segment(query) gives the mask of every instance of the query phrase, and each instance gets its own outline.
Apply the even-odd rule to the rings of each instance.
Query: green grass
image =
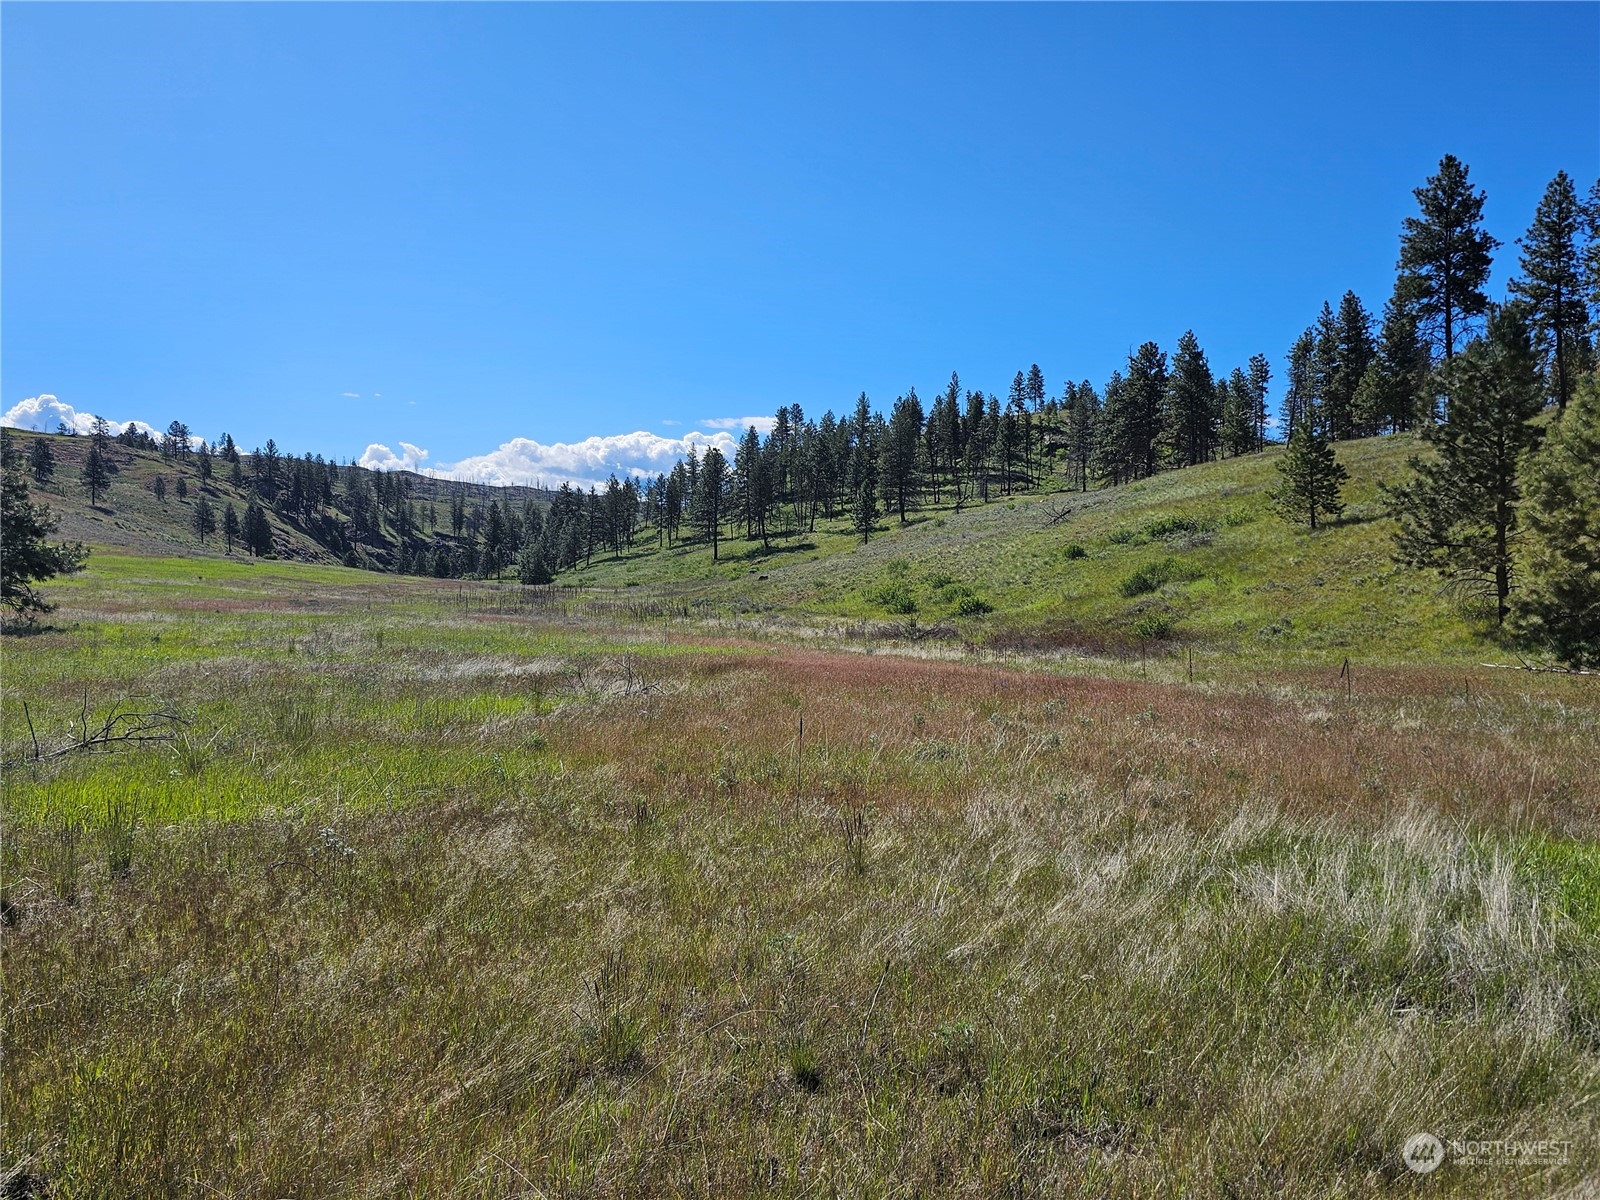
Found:
[[[49,585],[62,606],[39,631],[3,640],[0,968],[5,979],[0,1172],[19,1164],[61,1195],[1027,1195],[1546,1195],[1593,1186],[1600,1144],[1600,782],[1592,769],[1600,712],[1593,679],[1475,669],[1483,644],[1466,621],[1422,596],[1305,575],[1294,535],[1255,509],[1270,464],[1253,460],[1186,472],[1114,493],[1024,499],[931,517],[853,550],[827,533],[798,555],[714,566],[698,548],[597,566],[576,589],[396,579],[319,565],[97,554],[84,574]],[[1569,1162],[1540,1170],[1448,1165],[1422,1181],[1399,1163],[1399,1146],[1423,1128],[1446,1138],[1570,1138]],[[161,740],[94,751],[67,746],[117,711],[151,713]],[[1319,554],[1379,554],[1382,522],[1356,520],[1316,535]],[[1382,441],[1339,448],[1368,483],[1404,448]],[[1148,640],[1147,659],[1060,653],[1068,629],[1113,651]],[[1385,612],[1418,620],[1366,641],[1361,629]],[[1071,522],[1046,527],[1045,505],[1076,506]]]
[[[1315,532],[1290,528],[1270,512],[1265,491],[1276,482],[1279,450],[1172,472],[1117,489],[1020,495],[955,512],[919,513],[904,527],[890,517],[865,547],[838,520],[763,553],[758,544],[729,539],[717,564],[699,544],[656,550],[653,543],[568,577],[603,587],[642,587],[752,615],[811,623],[914,614],[926,620],[957,620],[961,635],[978,643],[999,635],[1040,634],[1066,647],[1138,640],[1132,628],[1154,608],[1183,643],[1278,665],[1295,660],[1399,662],[1476,661],[1497,652],[1481,622],[1440,594],[1436,579],[1392,562],[1392,523],[1384,516],[1379,484],[1399,478],[1417,443],[1407,435],[1341,443],[1336,450],[1351,474],[1343,519]],[[990,610],[965,612],[942,591],[952,582],[969,587]],[[1167,574],[1153,586],[1125,594],[1125,585],[1156,570]]]

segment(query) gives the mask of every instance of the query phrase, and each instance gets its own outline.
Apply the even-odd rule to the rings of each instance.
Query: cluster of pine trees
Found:
[[[1339,515],[1345,474],[1330,445],[1344,439],[1415,428],[1432,453],[1411,457],[1411,478],[1385,491],[1397,528],[1395,557],[1404,564],[1436,572],[1459,595],[1486,602],[1496,621],[1571,662],[1600,661],[1600,383],[1595,374],[1595,338],[1600,332],[1600,180],[1583,203],[1565,171],[1550,182],[1521,245],[1520,272],[1498,304],[1485,291],[1498,241],[1483,227],[1484,192],[1471,186],[1466,165],[1449,155],[1416,194],[1420,215],[1404,221],[1395,287],[1376,338],[1370,317],[1355,294],[1347,291],[1336,312],[1329,304],[1291,350],[1284,416],[1291,435],[1274,498],[1284,516],[1317,527],[1318,519]]]

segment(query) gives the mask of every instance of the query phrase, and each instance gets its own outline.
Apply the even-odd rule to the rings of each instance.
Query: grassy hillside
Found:
[[[222,506],[231,503],[241,517],[251,498],[250,486],[236,487],[229,482],[229,465],[218,460],[211,481],[201,482],[196,459],[164,459],[159,453],[112,442],[105,456],[113,483],[93,507],[78,480],[91,443],[88,437],[12,431],[25,461],[33,441],[47,438],[57,462],[55,475],[46,486],[29,481],[34,496],[48,505],[58,520],[59,536],[97,548],[152,556],[184,555],[213,559],[227,556],[220,527]],[[551,493],[539,488],[490,489],[453,483],[405,472],[414,504],[422,511],[433,505],[440,530],[429,529],[425,522],[417,541],[453,545],[459,541],[448,534],[450,496],[453,489],[464,488],[472,495],[509,495],[517,506],[526,498],[547,501]],[[270,518],[274,533],[274,553],[278,558],[302,562],[334,564],[341,560],[300,521],[274,510]],[[219,528],[202,545],[193,528],[194,507],[202,495],[215,507]],[[388,561],[396,544],[391,523],[361,548]],[[156,497],[155,480],[165,480],[165,500]],[[189,492],[185,498],[176,493],[180,478]],[[246,552],[235,546],[232,557],[243,558]]]
[[[865,546],[839,522],[817,532],[774,541],[770,550],[742,539],[725,542],[717,564],[705,546],[649,547],[566,578],[601,586],[649,588],[746,612],[812,619],[897,621],[944,627],[968,640],[1048,652],[1053,649],[1127,653],[1179,644],[1246,660],[1463,659],[1485,653],[1485,628],[1440,593],[1436,579],[1392,563],[1392,523],[1383,516],[1379,484],[1403,478],[1406,458],[1419,449],[1413,437],[1395,436],[1341,444],[1337,453],[1351,474],[1344,517],[1316,533],[1290,527],[1271,513],[1266,491],[1275,484],[1281,450],[1167,473],[1122,488],[1020,495],[967,509],[916,514],[906,526],[889,517]],[[986,615],[961,616],[985,605]]]

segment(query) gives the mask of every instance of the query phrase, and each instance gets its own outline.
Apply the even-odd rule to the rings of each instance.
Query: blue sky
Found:
[[[1038,361],[1054,394],[1068,376],[1101,382],[1141,340],[1170,346],[1191,327],[1219,371],[1264,351],[1281,378],[1284,351],[1325,300],[1353,287],[1376,313],[1387,294],[1410,195],[1448,151],[1468,162],[1501,249],[1493,286],[1502,288],[1543,187],[1563,167],[1586,188],[1600,172],[1600,4],[1093,5],[5,4],[0,21],[3,294],[0,410],[46,393],[79,412],[193,428],[347,459],[380,442],[400,458],[484,473],[588,476],[667,454],[656,442],[792,403],[843,412],[862,389],[883,409],[911,385],[927,396],[950,377],[1003,395],[1014,371]],[[550,450],[592,437],[589,454]]]

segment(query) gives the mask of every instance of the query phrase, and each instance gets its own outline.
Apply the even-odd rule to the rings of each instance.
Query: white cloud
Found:
[[[660,423],[666,426],[681,426],[682,421],[674,419],[663,419]]]
[[[344,392],[340,395],[345,398],[360,398],[360,393]]]
[[[63,425],[81,434],[92,432],[96,414],[77,412],[73,406],[63,403],[53,394],[41,394],[21,401],[0,416],[0,426],[33,431],[55,433]],[[135,420],[123,422],[107,419],[110,434],[117,436],[132,426],[153,436],[160,436],[159,431],[146,422]]]
[[[749,416],[745,417],[725,417],[705,419],[699,423],[707,428],[723,430],[734,430],[742,433],[753,425],[763,437],[772,431],[775,424],[775,418],[771,416]]]
[[[403,470],[415,472],[424,472],[422,464],[429,454],[427,450],[405,442],[400,442],[401,454],[396,454],[387,445],[371,443],[357,461],[359,466],[374,470]],[[437,472],[427,471],[431,475]]]
[[[436,466],[422,465],[429,452],[402,441],[400,454],[381,444],[369,445],[357,464],[379,470],[409,469],[436,478],[497,485],[538,485],[555,488],[566,482],[583,489],[603,485],[610,475],[648,479],[668,470],[692,451],[701,455],[712,445],[731,458],[737,446],[729,432],[704,433],[693,431],[675,439],[642,430],[627,434],[590,437],[577,442],[545,444],[528,438],[516,438],[487,453]]]

